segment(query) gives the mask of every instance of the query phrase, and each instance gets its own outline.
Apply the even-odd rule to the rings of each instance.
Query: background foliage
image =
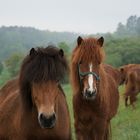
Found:
[[[73,33],[67,32],[51,32],[47,30],[45,31],[40,30],[30,27],[22,27],[14,26],[6,27],[4,26],[0,28],[0,79],[4,79],[5,76],[7,80],[8,79],[17,75],[20,67],[22,60],[32,47],[44,46],[44,47],[48,45],[49,44],[53,44],[62,49],[63,49],[67,57],[68,61],[70,61],[71,53],[72,49],[74,48],[76,44],[76,40],[79,35],[79,34]],[[105,63],[111,64],[112,65],[116,67],[127,64],[132,63],[140,63],[140,18],[135,15],[134,16],[130,16],[127,20],[126,24],[118,23],[117,29],[114,33],[96,34],[89,35],[90,36],[98,37],[102,36],[105,38],[105,42],[104,47],[105,45],[106,56]],[[68,78],[66,76],[65,82],[68,82]],[[80,35],[84,37],[88,35],[85,35],[80,34]],[[3,84],[5,80],[1,82]]]

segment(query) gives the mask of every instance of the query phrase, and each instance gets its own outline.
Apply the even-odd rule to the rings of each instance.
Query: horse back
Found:
[[[125,85],[126,83],[126,90],[129,90],[127,91],[132,90],[136,92],[139,92],[140,90],[140,75],[139,77],[140,73],[140,68],[133,68],[135,69],[130,69],[132,70],[128,72],[130,73],[127,74]]]
[[[13,94],[15,91],[19,90],[19,82],[17,76],[16,78],[12,78],[14,79],[8,81],[0,90],[0,100],[3,98],[7,98],[5,97],[9,96],[9,94]],[[0,102],[1,104],[1,100]]]
[[[118,86],[120,85],[122,81],[121,77],[121,73],[118,69],[111,66],[112,65],[105,64],[103,65],[105,70],[107,74],[111,75],[112,77],[115,81]]]

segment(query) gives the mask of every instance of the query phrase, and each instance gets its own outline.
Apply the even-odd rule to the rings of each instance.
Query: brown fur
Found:
[[[19,78],[17,77],[15,78],[14,78],[8,81],[7,82],[0,90],[0,96],[2,97],[3,95],[3,98],[7,98],[5,97],[9,95],[7,94],[12,94],[16,91],[18,86],[19,86],[19,83],[17,79]]]
[[[136,97],[140,91],[140,75],[139,77],[140,73],[140,64],[130,64],[128,65],[122,66],[120,69],[120,70],[122,74],[123,79],[125,84],[125,91],[124,95],[125,101],[125,106],[128,106],[128,100],[130,100],[130,106],[131,104],[134,109],[135,107],[135,103],[137,99],[137,97]]]
[[[109,127],[110,129],[110,121],[111,119],[117,112],[119,97],[117,86],[114,79],[113,79],[111,75],[106,72],[106,68],[102,63],[104,57],[104,53],[102,48],[100,44],[97,39],[93,38],[89,38],[87,39],[83,39],[82,43],[77,43],[80,45],[77,45],[72,54],[71,73],[71,79],[73,90],[73,105],[74,109],[75,127],[77,140],[108,140],[109,138],[110,133]],[[94,70],[100,76],[100,80],[97,84],[97,90],[98,92],[96,98],[93,100],[84,100],[80,88],[78,77],[77,65],[81,60],[83,64],[83,71],[87,64],[92,62]]]
[[[70,123],[70,119],[67,105],[63,90],[58,82],[60,80],[62,80],[67,68],[67,64],[65,59],[63,55],[63,51],[58,49],[52,46],[45,48],[39,48],[36,50],[32,49],[29,54],[24,60],[21,69],[20,73],[19,78],[9,81],[0,91],[0,140],[59,140],[71,140]],[[38,121],[38,114],[41,110],[48,115],[52,114],[51,113],[52,108],[53,106],[57,118],[56,123],[54,127],[50,129],[41,128]]]
[[[111,66],[112,65],[104,64],[105,70],[108,74],[112,76],[118,86],[122,84],[123,79],[122,78],[121,73],[118,69]]]

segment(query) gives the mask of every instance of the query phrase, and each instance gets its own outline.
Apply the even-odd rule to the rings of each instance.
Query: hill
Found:
[[[4,26],[0,28],[0,61],[3,61],[4,59],[9,57],[9,55],[15,52],[20,52],[24,53],[29,50],[29,48],[35,47],[38,46],[47,46],[47,44],[51,43],[56,44],[60,42],[64,41],[68,44],[70,45],[74,42],[78,35],[78,34],[67,32],[51,32],[47,30],[46,31],[40,30],[30,27],[20,27],[16,26],[6,27]]]

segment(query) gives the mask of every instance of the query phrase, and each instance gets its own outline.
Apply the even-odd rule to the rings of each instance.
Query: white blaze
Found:
[[[88,79],[89,89],[88,90],[92,92],[94,91],[93,86],[93,75],[91,74],[88,75]],[[92,71],[92,64],[89,64],[89,69],[91,73]]]

